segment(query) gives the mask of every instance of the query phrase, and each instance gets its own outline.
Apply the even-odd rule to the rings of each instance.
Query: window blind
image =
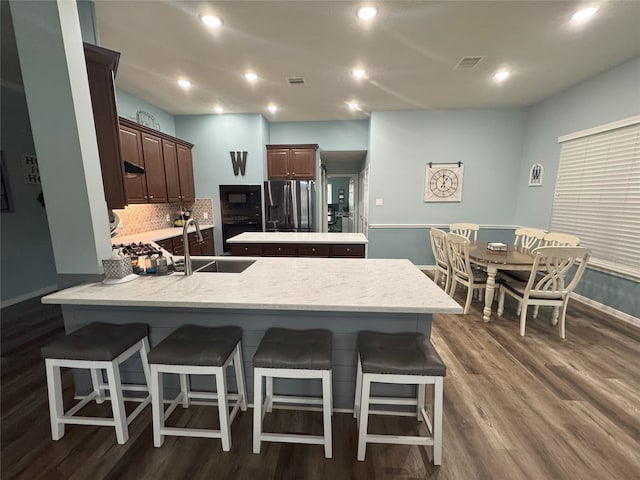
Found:
[[[559,232],[569,233],[579,237],[582,245],[592,250],[591,265],[625,275],[640,279],[640,116],[624,121],[560,138],[561,150],[553,207],[551,230]]]

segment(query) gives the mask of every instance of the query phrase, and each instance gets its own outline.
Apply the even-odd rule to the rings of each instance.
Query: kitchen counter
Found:
[[[142,232],[125,236],[117,235],[111,238],[112,244],[131,243],[147,243],[159,240],[163,240],[169,238],[182,235],[183,233],[183,227],[169,227],[162,229],[154,230]],[[214,228],[214,224],[201,224],[200,229]],[[190,232],[195,232],[196,230],[194,226],[190,226],[188,230]]]
[[[367,244],[368,240],[364,234],[360,233],[295,232],[245,232],[229,239],[227,243],[259,243],[314,244]]]
[[[190,276],[176,273],[161,277],[140,277],[128,283],[109,285],[98,283],[80,285],[43,297],[43,303],[61,304],[67,333],[89,323],[99,321],[120,324],[142,322],[150,325],[150,343],[152,347],[181,325],[190,324],[208,326],[237,325],[243,329],[242,347],[248,397],[252,399],[253,375],[252,358],[265,331],[272,327],[299,329],[320,328],[329,329],[333,334],[332,360],[334,405],[338,408],[353,408],[357,352],[356,339],[359,331],[370,330],[385,332],[418,332],[430,336],[433,313],[463,313],[460,306],[407,259],[368,259],[298,258],[282,257],[278,258],[261,258],[241,273],[207,273],[197,272]],[[317,393],[315,383],[281,385],[283,394],[309,395]],[[83,395],[91,390],[91,379],[85,372],[74,370],[76,392]],[[124,382],[139,383],[143,380],[141,372],[126,363],[122,365],[122,377]],[[206,378],[192,375],[192,389],[208,391],[211,387]],[[413,387],[395,385],[390,395],[412,396]],[[176,396],[178,383],[166,381],[167,396]],[[234,262],[234,257],[227,256],[218,258]]]

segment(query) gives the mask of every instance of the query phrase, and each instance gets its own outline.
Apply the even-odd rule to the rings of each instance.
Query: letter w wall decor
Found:
[[[231,150],[230,154],[233,167],[234,175],[238,176],[239,172],[243,176],[245,176],[247,155],[247,151],[240,152],[240,151],[235,152]]]

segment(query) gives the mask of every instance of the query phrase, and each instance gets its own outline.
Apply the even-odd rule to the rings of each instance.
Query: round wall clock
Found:
[[[461,201],[462,187],[462,179],[463,167],[456,164],[444,166],[427,165],[426,172],[425,201],[438,202],[442,202]]]

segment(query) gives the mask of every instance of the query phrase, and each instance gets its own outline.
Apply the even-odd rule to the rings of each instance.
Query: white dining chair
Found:
[[[435,260],[435,266],[436,268],[434,276],[434,282],[438,285],[441,272],[444,277],[444,289],[448,294],[450,283],[450,265],[448,257],[446,242],[446,232],[436,228],[430,228],[430,237],[432,250]]]
[[[545,234],[540,246],[572,246],[574,247],[580,245],[580,239],[576,236],[569,234],[554,232],[550,232]]]
[[[559,323],[560,338],[565,339],[565,318],[569,297],[580,280],[590,256],[590,250],[582,247],[568,247],[544,246],[534,249],[535,258],[531,273],[527,282],[521,282],[503,277],[497,280],[500,285],[497,316],[501,316],[504,310],[504,299],[505,293],[516,299],[521,304],[520,319],[520,335],[524,337],[528,305],[541,306],[553,306],[552,325]],[[568,277],[574,265],[578,265],[572,277]]]
[[[458,283],[465,285],[468,290],[463,314],[468,314],[472,297],[472,293],[474,289],[482,289],[486,287],[487,274],[483,271],[471,267],[469,255],[469,240],[463,236],[453,233],[448,233],[446,239],[447,249],[451,270],[451,285],[449,293],[453,298]]]
[[[515,230],[515,238],[514,245],[519,246],[532,250],[540,245],[546,233],[544,230],[540,229],[526,227],[522,227]]]
[[[470,240],[476,241],[479,228],[479,224],[467,223],[452,223],[449,227],[449,232],[457,234],[465,237]]]

